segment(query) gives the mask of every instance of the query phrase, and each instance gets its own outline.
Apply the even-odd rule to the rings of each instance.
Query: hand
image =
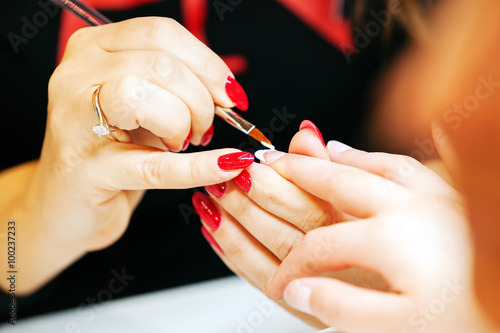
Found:
[[[297,155],[287,154],[274,161],[270,166],[284,177],[318,198],[333,204],[341,211],[358,218],[358,220],[315,229],[304,236],[303,241],[290,252],[267,287],[268,295],[277,300],[284,298],[289,306],[317,317],[325,324],[350,332],[390,333],[415,332],[494,332],[479,310],[471,286],[472,251],[462,199],[458,193],[432,172],[414,160],[403,156],[375,153],[371,154],[353,149],[332,141],[329,145],[330,157],[334,163]],[[324,273],[344,269],[348,267],[359,267],[381,275],[390,284],[390,291],[386,292],[363,288],[334,279],[323,277]]]
[[[207,228],[202,230],[211,242],[216,252],[232,271],[245,279],[259,290],[263,290],[265,286],[277,269],[281,262],[295,246],[299,244],[307,232],[319,227],[350,219],[350,217],[342,214],[329,203],[311,195],[284,178],[266,164],[253,164],[231,182],[207,187],[211,199],[200,193],[193,195],[194,205],[200,215],[202,221]],[[329,160],[328,154],[323,143],[311,128],[306,128],[297,133],[290,144],[290,151],[299,154],[306,154]],[[335,277],[360,285],[384,290],[388,287],[379,277],[371,273],[357,269],[351,269],[333,273]],[[318,321],[314,322],[309,318],[285,306],[286,309],[319,327]],[[206,214],[210,211],[215,214]],[[278,302],[284,306],[284,302]]]
[[[116,241],[126,229],[131,215],[146,189],[187,188],[219,183],[235,177],[242,169],[253,161],[251,154],[243,154],[236,165],[222,167],[217,163],[221,157],[238,150],[225,149],[194,154],[175,154],[189,143],[206,145],[210,141],[213,130],[214,103],[226,107],[239,106],[246,109],[246,96],[222,60],[175,21],[164,18],[138,18],[122,22],[79,30],[71,38],[62,61],[50,79],[47,128],[41,156],[33,171],[29,175],[30,183],[8,213],[22,220],[21,231],[26,242],[21,248],[24,265],[20,292],[31,292],[86,252],[104,248]],[[98,86],[102,86],[100,94],[100,104],[109,124],[119,129],[114,133],[118,142],[94,134],[90,130],[98,121],[92,106],[92,97]]]

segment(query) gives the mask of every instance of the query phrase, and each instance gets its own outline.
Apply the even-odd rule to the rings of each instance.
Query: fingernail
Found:
[[[316,332],[317,333],[336,333],[341,332],[337,329],[332,327],[330,328]]]
[[[283,152],[278,151],[274,150],[259,150],[255,152],[255,157],[259,159],[260,160],[262,164],[270,164],[272,163],[281,157],[285,155],[285,153]]]
[[[224,252],[217,242],[216,242],[214,238],[206,228],[202,225],[201,230],[202,234],[208,242],[208,243],[214,247],[222,253],[224,253]]]
[[[228,76],[226,80],[225,88],[226,92],[237,108],[243,111],[247,110],[249,105],[248,98],[244,90],[240,84],[232,77]]]
[[[206,190],[213,195],[218,198],[222,198],[224,195],[227,189],[227,182],[223,182],[223,183],[206,186],[205,187]]]
[[[299,130],[308,129],[310,129],[314,131],[324,146],[325,144],[323,137],[321,133],[315,124],[308,120],[304,120],[301,124]]]
[[[191,139],[191,132],[190,132],[184,143],[182,148],[181,151],[185,151],[189,146]]]
[[[233,182],[241,189],[245,192],[247,193],[250,191],[252,184],[252,178],[250,174],[247,170],[244,169],[238,176],[233,179]]]
[[[299,280],[289,283],[285,290],[284,295],[284,299],[287,304],[296,309],[300,311],[311,315],[310,300],[312,292],[311,288],[305,285]]]
[[[201,144],[203,146],[207,146],[211,141],[213,137],[214,129],[213,123],[211,126],[203,136],[202,135]]]
[[[200,192],[195,192],[192,197],[192,201],[193,205],[201,220],[205,225],[209,227],[212,232],[215,232],[220,227],[221,221],[221,217],[220,213],[217,208],[208,196]]]
[[[220,156],[218,159],[218,166],[223,170],[233,170],[242,169],[251,165],[254,161],[254,157],[251,153],[245,152],[235,152],[237,153],[232,153]]]
[[[340,153],[348,150],[353,149],[353,148],[345,144],[335,140],[332,140],[327,143],[327,150],[331,151],[332,152]]]

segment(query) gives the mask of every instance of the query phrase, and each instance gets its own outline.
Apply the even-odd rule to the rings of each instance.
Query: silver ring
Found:
[[[100,85],[96,90],[93,95],[92,101],[94,109],[98,118],[98,125],[93,126],[91,130],[99,136],[99,137],[104,136],[108,136],[112,137],[116,141],[118,141],[116,137],[111,133],[117,129],[113,126],[109,126],[105,116],[102,110],[99,99],[99,95],[102,85]]]

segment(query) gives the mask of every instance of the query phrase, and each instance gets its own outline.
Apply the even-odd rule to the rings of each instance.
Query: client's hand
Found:
[[[193,195],[193,202],[204,224],[203,233],[211,242],[217,253],[232,271],[244,278],[258,289],[262,290],[275,272],[281,262],[296,245],[300,243],[306,233],[318,227],[330,225],[339,221],[344,221],[352,218],[340,212],[329,203],[316,197],[301,189],[281,176],[275,170],[263,164],[253,164],[231,182],[207,187],[211,199],[200,193]],[[329,160],[327,151],[310,122],[303,122],[311,126],[301,126],[302,130],[296,134],[290,145],[290,152],[307,155]],[[355,269],[350,269],[333,273],[335,277],[358,285],[386,290],[386,283],[372,273]]]
[[[352,333],[451,332],[494,332],[479,311],[471,286],[472,258],[468,227],[461,196],[435,174],[414,160],[403,156],[358,151],[333,141],[329,146],[330,155],[334,163],[292,154],[284,155],[275,152],[264,155],[267,161],[277,158],[271,165],[276,172],[318,198],[335,205],[338,210],[358,218],[358,220],[319,228],[308,233],[283,261],[276,274],[267,286],[267,295],[277,300],[284,299],[288,305],[318,318],[326,324]],[[323,277],[324,273],[347,268],[358,267],[378,273],[387,280],[391,290],[386,292],[362,288],[334,279]]]
[[[232,77],[232,73],[220,58],[175,21],[164,18],[138,18],[118,23],[81,29],[70,38],[64,57],[50,80],[47,128],[41,156],[32,173],[28,172],[21,178],[31,180],[25,192],[19,194],[19,199],[5,213],[18,219],[24,243],[20,248],[24,263],[20,292],[31,292],[86,252],[103,248],[117,240],[127,227],[131,215],[146,189],[188,188],[219,183],[233,178],[254,160],[252,154],[226,155],[239,151],[228,149],[191,154],[175,154],[189,144],[208,145],[213,133],[214,103],[226,107],[237,106],[245,110],[248,105],[244,91]],[[90,129],[99,122],[92,104],[94,93],[100,85],[99,101],[107,123],[119,129],[113,133],[118,142],[106,137],[99,137]]]

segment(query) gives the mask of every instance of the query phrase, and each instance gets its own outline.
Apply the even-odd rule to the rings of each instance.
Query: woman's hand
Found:
[[[204,225],[203,233],[211,241],[216,252],[232,271],[244,278],[261,291],[291,250],[300,243],[306,233],[316,228],[351,219],[337,210],[328,202],[320,199],[301,189],[265,164],[253,164],[231,182],[206,187],[211,199],[200,193],[193,195],[193,203],[199,214]],[[322,139],[318,141],[318,136],[312,127],[301,126],[302,130],[296,134],[290,145],[290,151],[299,154],[305,154],[328,160],[330,160]],[[387,286],[377,275],[357,269],[351,269],[333,273],[335,277],[358,285],[385,290]],[[320,325],[295,311],[290,311],[313,324]],[[283,302],[278,302],[289,310]]]
[[[239,151],[228,149],[191,154],[174,153],[186,148],[189,143],[207,145],[213,133],[214,103],[221,106],[247,108],[246,95],[222,60],[175,21],[165,18],[139,18],[103,26],[81,29],[72,36],[63,59],[50,80],[47,128],[41,156],[37,163],[24,167],[16,174],[30,180],[29,185],[10,180],[11,186],[23,187],[16,202],[2,213],[18,220],[19,233],[23,235],[19,249],[23,264],[19,292],[31,292],[86,252],[104,248],[118,239],[127,227],[131,215],[146,189],[188,188],[219,183],[233,178],[254,160],[252,154],[228,155]],[[114,134],[119,142],[95,135],[91,129],[98,121],[92,106],[92,96],[100,85],[100,104],[109,124],[118,128]]]
[[[479,310],[471,288],[472,254],[468,227],[462,200],[456,191],[429,170],[408,157],[375,153],[371,154],[349,148],[339,143],[329,143],[330,155],[334,163],[297,155],[277,155],[269,152],[265,159],[278,158],[270,166],[284,177],[311,194],[334,205],[339,210],[353,216],[358,220],[315,229],[304,236],[303,240],[285,259],[267,287],[267,295],[277,300],[284,299],[289,306],[318,318],[325,324],[350,332],[390,333],[411,332],[494,332]],[[362,288],[334,279],[322,277],[326,273],[348,267],[358,267],[380,274],[388,281],[391,289],[387,292]]]

